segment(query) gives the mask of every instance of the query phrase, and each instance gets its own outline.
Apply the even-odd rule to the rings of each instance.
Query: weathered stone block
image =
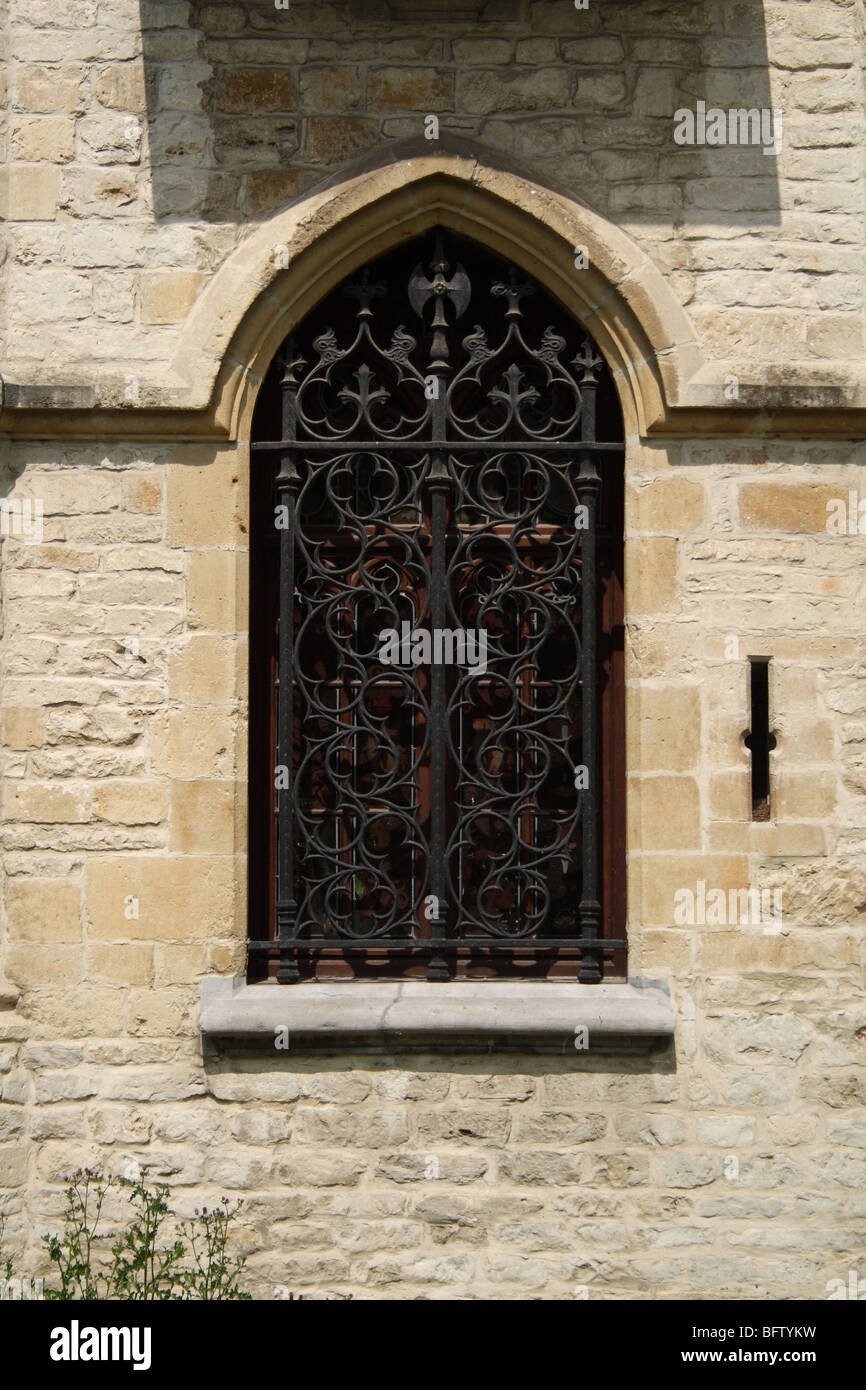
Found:
[[[152,514],[160,512],[162,504],[162,483],[160,474],[155,473],[147,475],[133,475],[122,480],[122,506],[127,510]]]
[[[326,1074],[308,1077],[303,1084],[304,1095],[325,1103],[356,1103],[366,1099],[371,1093],[371,1081],[367,1076],[351,1074]]]
[[[505,64],[511,62],[514,47],[512,43],[506,39],[484,38],[453,39],[451,47],[453,58],[458,66],[488,66],[492,64]],[[542,52],[546,43],[551,56],[556,57],[555,45],[548,40],[530,41],[542,47],[537,51]],[[541,59],[530,56],[524,40],[523,46],[527,56],[523,57],[518,53],[517,62],[535,62]]]
[[[454,105],[454,75],[446,69],[403,67],[386,67],[371,70],[369,77],[369,102],[374,109],[386,112],[406,110],[414,110],[436,113],[452,110]]]
[[[300,73],[300,101],[302,109],[306,112],[348,111],[359,106],[363,93],[363,82],[357,68],[345,65],[324,67],[306,67]]]
[[[41,115],[18,118],[12,125],[11,152],[14,159],[33,162],[45,160],[55,163],[66,162],[74,157],[74,120],[66,115]]]
[[[90,819],[92,794],[89,788],[82,784],[72,787],[60,787],[52,784],[20,781],[7,783],[3,798],[4,816],[7,820],[43,823],[83,823]]]
[[[332,1187],[355,1187],[366,1171],[366,1164],[356,1156],[318,1150],[311,1154],[298,1153],[281,1160],[278,1169],[278,1175],[281,1182],[291,1186]]]
[[[50,879],[20,878],[16,876],[7,879],[4,896],[7,920],[10,936],[26,941],[78,942],[81,938],[81,891],[79,883],[61,878]]]
[[[129,985],[151,986],[153,982],[153,945],[125,945],[93,946],[88,950],[86,961],[88,976],[96,982]]]
[[[27,1149],[23,1145],[14,1143],[2,1143],[0,1147],[0,1187],[15,1188],[22,1186],[27,1180],[29,1166]]]
[[[628,530],[640,532],[668,532],[680,536],[701,526],[704,519],[704,488],[702,484],[681,478],[656,477],[651,482],[630,488],[626,495],[627,523]]]
[[[14,944],[7,950],[5,965],[7,977],[13,984],[38,990],[63,983],[67,988],[74,988],[82,978],[83,957],[81,947],[54,943],[50,945],[36,944],[31,940],[24,944]]]
[[[830,819],[835,815],[838,795],[838,776],[832,771],[818,771],[796,773],[784,768],[780,768],[776,786],[775,811],[779,819],[821,818]]]
[[[168,669],[170,698],[185,704],[226,703],[238,698],[240,669],[246,649],[228,638],[202,635],[191,637],[182,648],[170,654]]]
[[[250,213],[256,217],[270,213],[291,203],[314,182],[314,176],[310,171],[298,169],[255,172],[249,173],[247,187],[247,203]]]
[[[113,63],[101,68],[95,76],[94,90],[97,100],[102,106],[133,112],[143,112],[146,108],[145,79],[144,66],[139,62],[134,60],[121,63]]]
[[[299,1106],[295,1113],[294,1136],[297,1143],[311,1143],[337,1147],[348,1142],[360,1148],[376,1149],[406,1142],[409,1136],[407,1118],[404,1111],[369,1111],[324,1105],[316,1107]]]
[[[511,67],[458,71],[456,95],[457,108],[471,114],[500,114],[508,112],[536,112],[565,107],[570,103],[573,86],[573,79],[567,68],[517,69]]]
[[[687,850],[700,848],[702,840],[700,791],[696,781],[689,777],[650,776],[641,782],[641,825],[640,848],[644,850]]]
[[[707,1185],[717,1179],[721,1172],[721,1164],[719,1160],[704,1156],[664,1155],[658,1159],[658,1178],[663,1187],[684,1188],[693,1188]]]
[[[190,626],[224,632],[244,631],[246,625],[247,555],[217,550],[192,551],[189,557],[188,601]]]
[[[588,1143],[603,1137],[609,1125],[605,1116],[600,1114],[578,1115],[560,1112],[544,1112],[540,1114],[521,1113],[515,1122],[515,1139],[517,1143],[567,1145]]]
[[[746,529],[772,532],[827,533],[828,503],[842,494],[840,488],[831,484],[808,483],[742,482],[739,491],[739,512],[741,525]]]
[[[534,1077],[508,1074],[459,1078],[456,1084],[457,1095],[466,1099],[520,1102],[527,1100],[535,1093],[536,1081]],[[435,1079],[446,1086],[446,1091],[429,1098],[438,1099],[446,1095],[449,1078],[443,1077]]]
[[[649,1181],[649,1160],[645,1154],[629,1152],[608,1153],[596,1155],[593,1151],[591,1169],[594,1180],[605,1183],[617,1188],[641,1185]]]
[[[733,888],[738,890],[749,884],[748,861],[744,856],[731,856],[669,853],[642,856],[639,863],[640,909],[643,922],[671,927],[674,923],[675,895],[682,888],[695,893],[697,880],[704,880],[709,887],[718,888],[727,893]]]
[[[379,140],[376,123],[362,117],[326,116],[312,116],[307,122],[306,154],[309,159],[315,162],[330,165],[350,157],[357,156],[376,146]]]
[[[178,451],[178,462],[171,465],[166,481],[167,539],[170,545],[191,547],[205,545],[210,546],[235,545],[242,541],[241,521],[246,519],[246,503],[241,494],[240,479],[241,475],[236,461],[198,449]]]
[[[737,1150],[744,1146],[754,1144],[756,1136],[756,1127],[754,1119],[747,1117],[721,1116],[705,1116],[697,1118],[696,1129],[696,1137],[701,1144],[708,1144],[731,1150]]]
[[[224,78],[222,108],[227,113],[291,112],[295,109],[296,102],[295,87],[290,74],[279,68],[257,68],[236,68],[227,72]]]
[[[200,272],[188,270],[143,271],[140,277],[140,311],[142,324],[167,324],[182,321],[186,316],[204,284],[205,278]]]
[[[585,1183],[588,1174],[587,1159],[584,1155],[553,1153],[549,1150],[528,1150],[517,1152],[504,1152],[499,1159],[498,1170],[503,1177],[515,1183],[537,1183],[559,1187],[568,1185]]]
[[[478,1107],[448,1108],[419,1114],[417,1120],[417,1132],[421,1142],[435,1144],[448,1140],[467,1141],[488,1140],[499,1145],[506,1142],[510,1132],[512,1121],[510,1113],[503,1109],[489,1110]]]
[[[130,165],[139,163],[143,130],[138,117],[112,112],[103,113],[81,117],[77,122],[76,133],[86,163],[100,165]]]
[[[626,542],[626,601],[632,614],[653,614],[666,612],[677,606],[677,543],[675,539],[663,537],[648,537]]]
[[[83,107],[82,85],[86,70],[81,64],[59,66],[25,62],[17,64],[15,78],[15,105],[17,109],[35,113],[48,113],[58,111],[80,111]]]
[[[620,72],[592,72],[587,74],[580,73],[577,80],[577,91],[573,103],[575,108],[594,112],[601,108],[612,108],[623,104],[629,95],[625,75]]]
[[[130,825],[159,824],[166,819],[167,796],[165,787],[157,783],[133,780],[123,781],[115,780],[96,789],[94,796],[94,813],[98,818],[112,823]]]
[[[23,750],[40,747],[42,743],[42,713],[39,708],[17,707],[8,706],[2,710],[3,741],[10,749]]]
[[[231,716],[207,706],[158,713],[153,716],[151,724],[152,751],[152,769],[158,775],[190,781],[199,781],[234,777],[238,765],[239,748],[235,722]]]
[[[10,164],[5,172],[5,189],[0,189],[0,197],[7,210],[6,215],[9,221],[51,221],[55,218],[58,203],[59,173],[55,167],[44,164]]]
[[[90,939],[181,941],[212,936],[230,931],[234,921],[236,882],[234,861],[229,858],[175,858],[158,856],[130,855],[92,859],[86,869],[86,910]]]
[[[697,687],[668,686],[662,687],[646,684],[628,693],[632,698],[629,718],[639,720],[639,764],[642,772],[682,772],[694,769],[699,760],[701,741],[701,711],[700,692]]]
[[[199,854],[203,853],[234,854],[243,847],[243,825],[236,821],[236,804],[242,800],[241,788],[231,781],[176,781],[171,784],[171,808],[169,845],[172,852],[180,854]]]

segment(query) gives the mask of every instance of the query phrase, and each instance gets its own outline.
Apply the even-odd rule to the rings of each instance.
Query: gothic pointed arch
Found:
[[[664,420],[668,408],[684,403],[688,385],[705,363],[692,324],[663,275],[630,235],[580,202],[509,171],[487,167],[481,160],[450,153],[414,157],[358,174],[308,196],[252,231],[214,274],[186,319],[169,372],[189,407],[212,409],[216,423],[235,437],[246,438],[260,382],[287,331],[343,279],[389,246],[415,237],[438,224],[469,237],[504,258],[522,260],[527,270],[591,331],[614,374],[628,437]]]
[[[624,969],[622,574],[623,419],[613,376],[592,333],[522,265],[440,223],[355,267],[285,335],[265,374],[252,421],[250,783],[250,953],[261,970],[269,960],[282,982],[326,975],[577,975],[588,983]]]

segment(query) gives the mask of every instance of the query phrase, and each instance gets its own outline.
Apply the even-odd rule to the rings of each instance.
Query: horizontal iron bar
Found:
[[[278,953],[284,950],[337,950],[344,954],[360,951],[369,952],[382,951],[427,954],[434,950],[456,951],[465,949],[475,952],[536,949],[577,951],[607,949],[626,949],[628,943],[623,939],[599,938],[587,941],[558,938],[486,938],[402,939],[384,938],[379,941],[360,941],[347,937],[308,938],[301,937],[283,941],[276,939],[266,941],[248,940],[248,950]]]
[[[362,441],[338,439],[331,441],[310,441],[296,440],[255,442],[251,446],[251,450],[302,454],[312,452],[350,453],[363,451],[421,453],[439,450],[446,453],[459,451],[518,452],[529,455],[546,452],[597,453],[622,453],[625,449],[624,442],[585,442],[578,439],[566,442],[525,441],[521,442],[488,440],[474,441],[391,440],[383,441]]]

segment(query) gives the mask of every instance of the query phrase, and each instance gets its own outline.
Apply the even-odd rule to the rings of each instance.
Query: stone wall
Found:
[[[858,1264],[865,1225],[863,927],[866,910],[866,672],[863,637],[865,536],[827,531],[828,502],[863,492],[864,446],[854,438],[766,433],[727,423],[628,443],[626,505],[630,973],[669,979],[679,1016],[675,1051],[646,1058],[441,1055],[213,1060],[204,1065],[197,1025],[200,979],[244,970],[248,454],[243,420],[236,440],[194,440],[188,427],[138,425],[136,392],[87,426],[69,410],[26,412],[62,395],[99,405],[110,382],[158,381],[195,302],[251,225],[367,154],[414,135],[425,114],[600,209],[648,254],[689,316],[706,359],[738,357],[753,379],[827,381],[844,407],[862,370],[863,172],[851,149],[861,137],[861,6],[821,2],[758,5],[506,4],[493,28],[438,18],[346,27],[345,7],[159,4],[143,37],[135,3],[9,4],[8,380],[14,386],[3,445],[3,498],[42,502],[43,536],[2,538],[3,903],[0,1008],[0,1206],[25,1273],[40,1273],[39,1234],[58,1225],[64,1173],[99,1160],[115,1171],[131,1155],[173,1184],[182,1213],[226,1193],[245,1197],[240,1237],[259,1298],[281,1285],[316,1296],[371,1298],[823,1297]],[[672,108],[696,99],[763,105],[762,91],[786,112],[787,140],[777,163],[757,150],[680,150],[669,142]],[[747,656],[772,656],[773,821],[750,820]],[[677,922],[677,893],[708,888],[781,890],[781,923]]]
[[[427,114],[439,117],[441,141],[459,138],[566,190],[633,233],[688,308],[710,354],[784,366],[789,382],[863,357],[864,111],[862,6],[854,0],[645,3],[609,0],[580,12],[567,0],[503,0],[491,21],[417,16],[405,6],[397,20],[375,22],[376,3],[331,5],[294,0],[286,12],[268,3],[188,3],[184,0],[7,0],[7,72],[9,376],[12,381],[99,383],[116,374],[119,362],[130,375],[171,357],[179,325],[209,277],[249,226],[364,156],[385,159],[395,143],[423,136]],[[780,108],[785,133],[779,158],[754,147],[680,147],[672,140],[673,112],[701,100],[724,107]]]
[[[203,1068],[196,1024],[200,977],[242,969],[245,907],[242,809],[245,622],[233,550],[243,544],[245,467],[237,454],[204,460],[202,446],[158,450],[20,447],[21,487],[45,500],[44,543],[4,542],[4,832],[6,975],[23,993],[17,1010],[0,1013],[4,1083],[0,1161],[11,1230],[38,1232],[59,1209],[61,1175],[98,1157],[115,1169],[130,1153],[176,1184],[186,1208],[224,1192],[246,1196],[244,1232],[259,1297],[280,1285],[359,1297],[582,1295],[824,1297],[825,1283],[855,1266],[863,1234],[863,952],[866,705],[862,645],[863,539],[825,534],[826,499],[858,486],[863,452],[776,442],[648,447],[635,462],[627,495],[629,629],[630,970],[671,979],[680,1018],[675,1059],[414,1057],[229,1061]],[[743,731],[748,725],[745,654],[773,654],[774,822],[752,824]],[[675,893],[704,879],[711,888],[781,887],[783,926],[674,924]]]

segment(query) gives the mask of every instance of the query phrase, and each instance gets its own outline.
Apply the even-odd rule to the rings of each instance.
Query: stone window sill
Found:
[[[280,1028],[289,1031],[285,1057],[295,1052],[518,1051],[613,1053],[646,1053],[665,1046],[674,1034],[675,1018],[666,981],[634,978],[625,983],[585,985],[569,981],[376,981],[314,982],[283,986],[272,983],[249,985],[242,976],[205,979],[201,986],[201,1032],[218,1050],[274,1053]]]

